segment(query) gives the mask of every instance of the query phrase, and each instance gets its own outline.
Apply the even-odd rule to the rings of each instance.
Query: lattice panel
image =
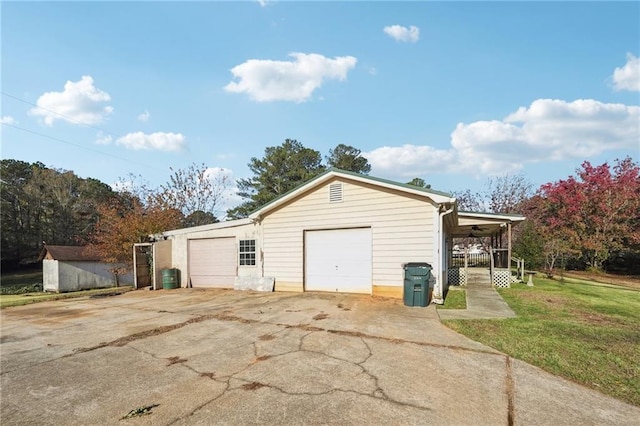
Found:
[[[511,272],[508,270],[494,270],[493,277],[493,286],[503,288],[509,288],[511,283]]]
[[[466,286],[466,276],[464,268],[450,268],[447,273],[448,277],[448,285],[455,285]]]

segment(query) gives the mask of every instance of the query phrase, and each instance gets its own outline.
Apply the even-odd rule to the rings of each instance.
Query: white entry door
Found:
[[[233,288],[236,274],[236,249],[235,238],[226,238],[199,239],[189,240],[188,245],[189,278],[193,287]]]
[[[305,231],[305,291],[319,291],[361,293],[372,294],[372,241],[370,228],[354,228],[333,230],[311,231]]]

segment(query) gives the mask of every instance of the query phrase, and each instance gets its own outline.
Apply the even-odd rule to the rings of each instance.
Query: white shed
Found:
[[[97,256],[90,253],[82,246],[69,246],[45,245],[40,256],[43,262],[43,291],[66,292],[90,289],[113,287],[124,284],[129,286],[133,282],[131,274],[118,276],[118,283],[110,269],[114,266],[103,262]]]

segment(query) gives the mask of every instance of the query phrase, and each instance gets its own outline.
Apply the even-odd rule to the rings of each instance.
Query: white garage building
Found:
[[[254,212],[245,219],[164,232],[160,238],[171,241],[172,266],[181,270],[181,286],[232,288],[239,280],[246,282],[273,279],[276,291],[322,291],[360,293],[402,298],[404,281],[403,264],[410,262],[427,262],[433,267],[434,299],[441,299],[447,279],[448,252],[458,224],[458,215],[455,198],[448,194],[335,169],[331,169]],[[495,217],[495,229],[514,218]]]

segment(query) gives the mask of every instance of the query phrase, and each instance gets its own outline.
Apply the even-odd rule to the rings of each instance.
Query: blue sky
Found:
[[[111,184],[131,173],[140,174],[154,186],[168,181],[169,167],[183,168],[194,162],[206,164],[215,173],[237,178],[249,176],[248,162],[289,137],[325,154],[340,142],[360,148],[373,166],[371,175],[406,182],[418,176],[442,191],[482,190],[489,176],[520,172],[537,185],[569,176],[585,159],[597,164],[629,155],[638,162],[640,153],[640,2],[67,2],[1,2],[1,82],[2,158],[37,161]]]

